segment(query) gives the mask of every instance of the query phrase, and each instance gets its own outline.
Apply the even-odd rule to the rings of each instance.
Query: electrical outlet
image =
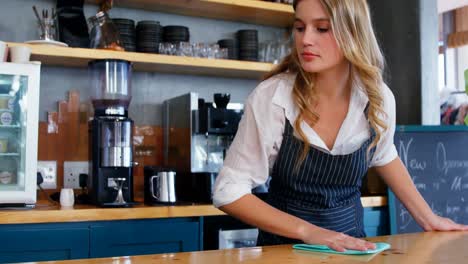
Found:
[[[43,178],[43,182],[40,186],[44,189],[56,189],[57,187],[57,161],[38,161],[37,164],[37,172],[41,173],[41,174]]]
[[[82,173],[90,175],[89,174],[89,163],[87,162],[79,162],[65,161],[64,164],[64,188],[70,188],[77,189],[81,188],[79,185],[79,175]]]

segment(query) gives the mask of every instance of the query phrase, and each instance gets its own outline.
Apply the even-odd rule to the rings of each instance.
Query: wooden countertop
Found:
[[[211,263],[276,264],[302,263],[339,264],[365,263],[378,264],[396,263],[400,264],[439,263],[465,263],[468,258],[468,232],[434,232],[430,233],[421,233],[376,237],[367,239],[376,242],[385,242],[391,244],[392,248],[379,254],[354,256],[318,253],[294,250],[288,245],[221,250],[193,252],[135,256],[94,259],[83,259],[67,261],[46,262],[63,264],[86,263],[92,264],[111,263],[149,263],[180,264],[184,263],[199,264]]]
[[[224,213],[216,208],[212,205],[197,205],[171,206],[150,206],[140,205],[130,208],[99,208],[92,206],[86,206],[80,205],[76,206],[72,209],[62,209],[58,206],[49,205],[46,201],[39,201],[35,209],[27,210],[0,210],[0,224],[21,224],[44,223],[79,222],[88,221],[101,221],[122,220],[139,219],[162,218],[187,217],[209,216],[224,215]],[[372,207],[385,206],[387,203],[387,198],[382,196],[362,197],[361,199],[364,207]]]

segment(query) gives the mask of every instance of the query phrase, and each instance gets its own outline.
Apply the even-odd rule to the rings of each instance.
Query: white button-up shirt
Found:
[[[226,156],[223,166],[219,173],[214,187],[213,202],[216,207],[231,203],[245,195],[251,193],[251,189],[266,182],[269,176],[269,172],[274,164],[282,142],[286,119],[293,125],[299,112],[293,101],[292,91],[295,78],[295,74],[283,73],[261,82],[248,97],[244,107],[244,114],[239,124],[239,128]],[[370,136],[370,127],[364,111],[368,101],[368,97],[358,77],[353,79],[352,86],[352,92],[348,112],[339,131],[332,150],[330,150],[314,130],[303,120],[301,127],[313,147],[332,155],[346,155],[358,150],[361,146]],[[383,133],[370,163],[370,167],[386,165],[398,156],[393,140],[395,128],[395,100],[391,91],[386,85],[382,83],[383,106],[386,116],[380,117],[386,122],[388,129]]]

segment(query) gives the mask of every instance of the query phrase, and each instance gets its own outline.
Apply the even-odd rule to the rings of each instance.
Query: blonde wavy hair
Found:
[[[385,123],[379,116],[385,116],[386,114],[383,109],[383,98],[381,92],[381,86],[383,82],[382,74],[384,69],[384,59],[373,30],[369,9],[366,0],[319,0],[330,18],[331,28],[339,47],[352,66],[351,78],[357,75],[361,80],[369,99],[368,118],[370,125],[376,134],[367,151],[368,157],[371,149],[376,146],[387,127]],[[301,155],[295,166],[296,171],[306,157],[310,147],[310,143],[300,126],[302,121],[306,119],[313,125],[321,118],[310,106],[315,104],[317,97],[314,87],[314,74],[306,72],[302,69],[296,48],[293,44],[292,52],[282,60],[283,61],[263,78],[266,79],[283,72],[297,73],[293,89],[293,99],[300,112],[294,123],[294,128],[304,143]],[[293,6],[295,10],[300,0],[295,0]]]

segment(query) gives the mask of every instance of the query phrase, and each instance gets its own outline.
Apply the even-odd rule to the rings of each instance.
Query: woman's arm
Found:
[[[426,231],[441,231],[464,230],[468,231],[468,226],[454,223],[452,220],[438,216],[433,213],[431,209],[416,188],[406,168],[399,157],[398,157],[386,165],[375,167],[376,171],[383,179],[395,194],[396,196],[409,211],[418,224]]]
[[[300,240],[312,244],[321,244],[326,245],[335,250],[342,251],[346,249],[365,250],[375,248],[375,244],[340,233],[321,228],[294,216],[281,211],[267,204],[252,194],[247,194],[232,203],[222,206],[219,209],[249,224],[257,227],[268,232],[282,236]]]

